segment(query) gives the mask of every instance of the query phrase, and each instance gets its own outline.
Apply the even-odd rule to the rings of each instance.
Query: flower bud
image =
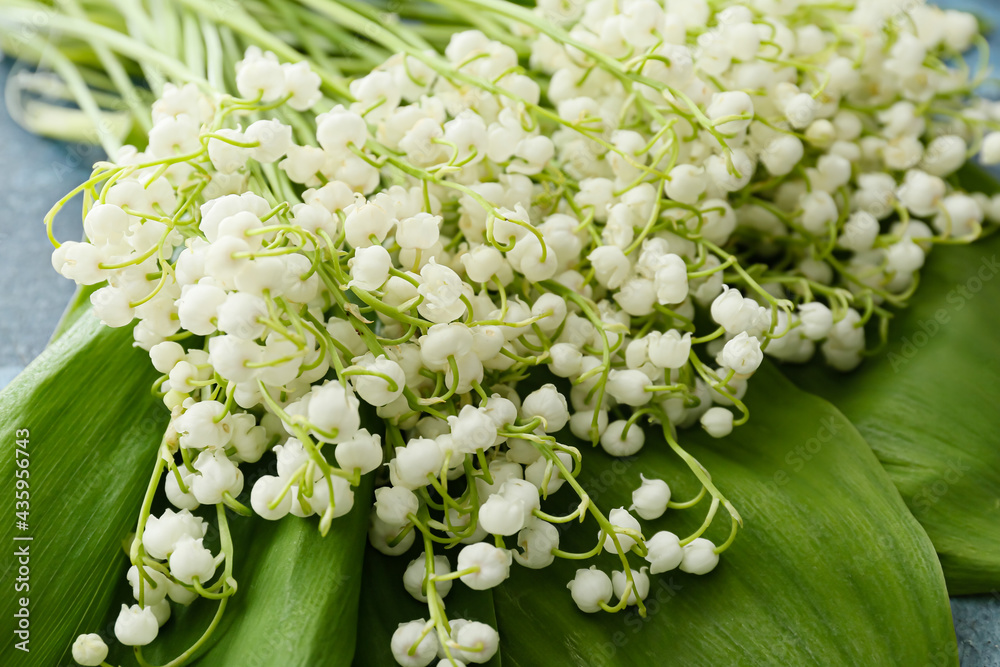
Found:
[[[92,633],[90,634],[83,634],[77,637],[72,646],[72,654],[74,661],[85,667],[97,667],[105,660],[108,654],[108,647],[102,638],[97,634]]]
[[[733,413],[725,408],[721,407],[711,407],[701,417],[700,422],[702,426],[709,435],[714,438],[722,438],[731,433],[733,429]]]

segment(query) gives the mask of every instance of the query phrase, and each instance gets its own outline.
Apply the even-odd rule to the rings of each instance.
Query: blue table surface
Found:
[[[0,387],[5,386],[44,348],[74,290],[74,285],[54,272],[50,262],[51,248],[40,222],[52,203],[89,176],[91,165],[104,156],[100,149],[47,140],[30,134],[15,124],[4,105],[0,105],[0,163],[4,179],[0,194],[0,332]],[[962,667],[1000,667],[1000,596],[1000,592],[991,595],[956,597],[951,602]],[[995,27],[1000,27],[1000,0],[945,0],[936,4],[975,12]],[[63,239],[80,238],[80,202],[74,201],[56,221],[56,236]],[[995,50],[991,58],[995,72],[1000,72],[1000,33],[990,37]],[[11,71],[17,71],[18,64],[5,61],[0,67],[0,91]]]

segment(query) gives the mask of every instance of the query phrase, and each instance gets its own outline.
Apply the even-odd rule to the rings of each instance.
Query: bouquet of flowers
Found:
[[[2,395],[4,429],[60,427],[20,456],[15,438],[5,438],[4,461],[30,470],[37,523],[68,519],[37,545],[51,564],[66,559],[35,603],[36,628],[67,606],[73,613],[34,635],[30,652],[85,665],[278,664],[438,665],[631,664],[674,652],[678,663],[954,664],[956,657],[944,582],[957,593],[989,590],[1000,578],[996,532],[975,534],[993,512],[1000,472],[989,402],[961,364],[996,383],[996,371],[974,362],[977,346],[992,344],[993,305],[950,294],[984,252],[977,294],[991,265],[981,240],[1000,223],[1000,195],[971,161],[1000,164],[1000,106],[976,95],[988,71],[966,65],[967,52],[987,49],[974,16],[927,5],[878,0],[839,4],[792,0],[546,0],[529,7],[502,0],[440,0],[374,5],[349,0],[83,2],[18,0],[0,9],[5,48],[40,65],[17,81],[25,124],[38,132],[99,141],[108,156],[46,216],[54,269],[81,288],[51,351]],[[922,507],[920,494],[945,475],[952,428],[968,429],[960,460],[989,451]],[[83,241],[56,238],[51,223],[75,199],[82,199]],[[924,332],[920,359],[897,340]],[[945,412],[952,400],[971,417]]]

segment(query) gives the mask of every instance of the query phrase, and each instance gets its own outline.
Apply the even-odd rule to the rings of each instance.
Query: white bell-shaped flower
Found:
[[[659,531],[646,540],[647,554],[645,558],[650,565],[650,574],[657,574],[675,569],[682,563],[684,552],[678,536],[668,531]]]
[[[341,442],[352,438],[360,427],[359,400],[351,391],[336,381],[329,381],[322,385],[313,387],[308,407],[308,421],[320,431],[316,434],[323,441]]]
[[[441,216],[433,215],[421,211],[414,216],[400,220],[397,226],[395,237],[401,248],[426,250],[431,248],[438,242],[442,220]]]
[[[357,287],[362,290],[371,291],[379,289],[388,280],[390,269],[392,265],[392,260],[387,250],[382,245],[373,245],[366,247],[360,247],[356,249],[354,258],[350,260],[350,270],[351,280],[348,284],[349,287]]]
[[[420,502],[415,493],[409,489],[399,486],[387,486],[375,489],[375,512],[380,520],[391,526],[403,526],[410,522],[409,515],[415,515],[419,508]]]
[[[169,581],[165,575],[158,570],[144,565],[144,575],[140,575],[138,566],[132,565],[127,572],[127,580],[131,585],[134,598],[139,601],[141,592],[144,605],[149,606],[157,604],[167,596]]]
[[[569,417],[568,403],[566,399],[553,384],[547,383],[540,388],[532,392],[522,400],[521,413],[523,419],[531,420],[537,417],[542,420],[542,426],[546,432],[551,433],[559,431],[568,423]]]
[[[809,340],[824,340],[833,326],[833,313],[828,306],[817,301],[799,305],[799,320],[802,324],[802,332]]]
[[[443,452],[436,441],[428,438],[413,438],[404,446],[396,449],[396,456],[390,464],[390,469],[394,474],[400,485],[415,490],[427,485],[429,475],[438,476],[441,472],[444,461]]]
[[[752,374],[760,365],[763,359],[763,354],[760,347],[760,342],[756,337],[750,336],[745,332],[741,332],[724,345],[721,358],[723,365],[735,371],[737,375],[744,376]]]
[[[192,584],[196,577],[201,585],[207,584],[214,574],[216,569],[215,559],[211,552],[204,546],[202,538],[194,539],[185,535],[177,544],[168,561],[171,574],[177,580],[185,584]]]
[[[292,137],[292,127],[275,119],[254,121],[246,130],[244,134],[246,142],[254,142],[258,144],[255,148],[251,149],[251,154],[256,161],[263,163],[271,163],[276,161],[286,154],[293,144]]]
[[[176,513],[168,507],[159,518],[152,514],[147,519],[142,538],[143,547],[148,555],[159,560],[166,560],[174,550],[178,542],[185,537],[195,539],[204,537],[207,532],[208,524],[202,519],[192,514],[186,508]]]
[[[510,552],[485,542],[480,542],[463,547],[458,556],[457,560],[456,571],[475,570],[459,577],[464,584],[475,590],[486,590],[494,587],[506,580],[509,575],[511,560]]]
[[[601,285],[611,289],[616,289],[622,286],[631,272],[632,264],[621,248],[611,245],[604,245],[596,247],[587,257],[595,272],[595,278]]]
[[[196,402],[188,407],[183,413],[174,420],[174,427],[180,435],[180,443],[182,447],[190,448],[218,450],[226,447],[230,442],[232,435],[232,428],[231,419],[225,406],[217,401],[208,400]]]
[[[651,386],[652,382],[646,374],[640,370],[624,369],[626,370],[612,369],[608,375],[606,390],[614,399],[623,404],[633,406],[644,405],[653,399],[653,394],[646,391],[647,387]]]
[[[355,359],[353,368],[359,370],[358,374],[350,376],[357,394],[370,405],[379,406],[387,405],[403,394],[406,381],[405,373],[399,364],[382,355],[376,358],[371,352]]]
[[[277,520],[282,518],[290,512],[292,501],[291,491],[286,491],[286,481],[279,477],[270,475],[266,475],[259,478],[254,484],[251,494],[251,506],[255,513],[267,520]],[[278,500],[276,507],[270,507]]]
[[[243,490],[244,478],[242,471],[225,455],[223,450],[207,451],[201,452],[194,462],[193,466],[200,474],[191,478],[191,491],[200,504],[217,504],[222,502],[223,496],[227,493],[234,498]]]
[[[125,646],[144,646],[152,642],[158,634],[159,626],[151,606],[141,607],[137,604],[130,606],[123,604],[114,626],[115,637]]]
[[[415,599],[420,602],[426,603],[428,598],[425,593],[426,588],[429,584],[426,570],[427,562],[426,555],[422,552],[417,558],[411,561],[404,572],[403,579],[404,589]],[[433,559],[435,575],[446,575],[451,572],[450,565],[446,556],[436,555]],[[447,579],[442,581],[435,582],[435,588],[440,599],[446,597],[452,586],[453,580]]]
[[[348,440],[339,442],[333,452],[338,465],[343,469],[348,471],[359,470],[361,474],[366,474],[376,469],[382,464],[383,456],[380,435],[370,433],[365,429],[360,429]]]
[[[715,568],[719,561],[719,555],[714,551],[715,545],[709,540],[702,538],[697,538],[683,547],[683,559],[679,566],[682,571],[699,575],[706,574]]]
[[[648,595],[650,586],[650,582],[646,567],[642,567],[639,571],[632,570],[633,585],[629,593],[628,598],[625,604],[633,606],[637,604],[639,600],[645,600]],[[611,577],[614,594],[620,599],[624,597],[628,582],[625,571],[613,571]]]
[[[466,313],[466,305],[462,298],[464,294],[464,284],[459,276],[450,268],[431,260],[420,269],[421,284],[418,288],[418,293],[423,297],[423,301],[418,305],[418,311],[422,316],[435,323],[446,323],[454,321]]]
[[[307,62],[300,61],[295,63],[282,63],[281,68],[284,77],[286,90],[291,96],[287,102],[288,106],[297,111],[306,111],[315,105],[322,97],[320,90],[321,80],[318,74],[312,71]]]
[[[387,236],[396,222],[391,211],[387,210],[383,202],[376,200],[365,201],[363,199],[352,206],[346,216],[344,226],[347,243],[354,248],[366,247],[381,244]]]
[[[669,485],[661,479],[647,478],[640,474],[641,484],[632,494],[633,505],[629,508],[645,520],[654,520],[662,516],[666,510],[671,497],[671,491]]]
[[[392,526],[380,520],[375,513],[372,513],[368,534],[369,542],[379,552],[389,556],[398,556],[409,550],[415,540],[415,535],[417,531],[405,529],[399,526]]]
[[[401,667],[426,667],[438,656],[439,642],[436,633],[432,631],[425,631],[427,624],[424,620],[416,620],[400,624],[394,632],[390,642],[390,646],[393,657]]]
[[[263,53],[258,47],[249,47],[243,59],[236,64],[236,83],[239,94],[246,99],[251,100],[260,99],[265,102],[270,102],[276,100],[286,93],[286,80],[280,64],[274,54],[270,52]]]
[[[645,433],[639,424],[628,425],[627,420],[617,420],[608,424],[601,436],[600,440],[602,448],[610,455],[620,457],[633,456],[641,450],[645,442]]]
[[[589,613],[595,613],[601,609],[601,603],[607,604],[611,599],[614,592],[612,580],[605,572],[598,570],[595,564],[588,569],[578,569],[573,580],[566,584],[574,601],[580,610]]]
[[[513,557],[520,565],[533,569],[542,569],[549,566],[555,558],[551,551],[559,546],[559,531],[555,526],[536,517],[532,517],[527,524],[517,535],[517,545],[522,550],[513,552]]]
[[[482,664],[491,660],[497,652],[499,645],[499,636],[497,630],[484,623],[473,621],[463,623],[453,630],[452,637],[453,641],[464,648],[457,652],[462,660],[468,663]]]
[[[485,409],[466,405],[462,409],[457,416],[448,416],[448,422],[456,447],[456,451],[463,454],[471,454],[480,449],[485,450],[491,447],[495,444],[497,436],[497,426]]]
[[[625,529],[637,533],[641,533],[641,528],[639,522],[626,510],[623,508],[612,509],[609,513],[608,520],[613,528],[618,529]],[[630,550],[636,543],[636,538],[629,534],[619,533],[616,529],[617,540],[622,550],[626,552]],[[611,553],[618,553],[610,535],[605,535],[603,545],[605,550]]]

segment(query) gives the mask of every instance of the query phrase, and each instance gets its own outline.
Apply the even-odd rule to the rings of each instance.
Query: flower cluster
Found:
[[[427,605],[429,617],[401,625],[392,638],[392,655],[403,666],[485,663],[498,649],[497,630],[476,621],[447,618],[444,601],[455,579],[478,591],[502,584],[513,565],[544,569],[557,558],[589,560],[605,551],[619,558],[619,571],[580,568],[567,588],[582,612],[643,610],[651,576],[675,569],[705,575],[736,536],[740,516],[677,438],[677,429],[696,425],[721,438],[750,417],[742,399],[765,354],[782,361],[805,362],[819,349],[828,364],[845,371],[857,366],[866,350],[865,326],[907,302],[931,245],[971,240],[1000,216],[1000,200],[962,191],[953,176],[980,149],[985,162],[1000,162],[1000,109],[969,98],[977,82],[947,62],[971,47],[978,34],[971,16],[918,5],[899,21],[892,2],[862,1],[850,10],[792,2],[708,3],[703,0],[546,2],[531,11],[493,0],[470,2],[511,29],[503,42],[473,30],[455,34],[441,53],[408,47],[350,85],[342,100],[321,97],[321,79],[305,63],[283,64],[272,54],[250,49],[235,70],[238,98],[190,85],[168,87],[155,105],[147,149],[127,149],[80,188],[92,201],[83,220],[88,242],[59,244],[52,257],[57,271],[83,285],[107,284],[92,294],[93,311],[109,326],[129,326],[161,375],[156,388],[173,414],[153,479],[179,511],[141,517],[128,576],[139,604],[123,608],[115,630],[120,642],[140,647],[153,639],[174,603],[232,595],[236,589],[225,508],[273,520],[316,515],[322,532],[353,507],[362,475],[377,474],[369,542],[382,553],[400,555],[422,546],[404,574],[404,589]],[[601,511],[578,480],[586,441],[619,458],[640,454],[652,425],[704,486],[695,501],[675,502],[667,480],[639,479],[630,506]],[[713,502],[703,526],[688,537],[642,527],[672,510],[694,508],[705,495]],[[558,524],[587,519],[595,531],[594,548],[581,554],[561,550]],[[215,504],[221,540],[218,556],[205,546],[206,524],[192,512]],[[731,516],[730,536],[719,546],[705,537],[720,504]],[[579,498],[574,512],[552,516],[542,506],[564,487]],[[385,428],[362,428],[363,404],[377,412]],[[84,635],[80,654],[97,654]],[[454,567],[439,545],[457,550]]]

